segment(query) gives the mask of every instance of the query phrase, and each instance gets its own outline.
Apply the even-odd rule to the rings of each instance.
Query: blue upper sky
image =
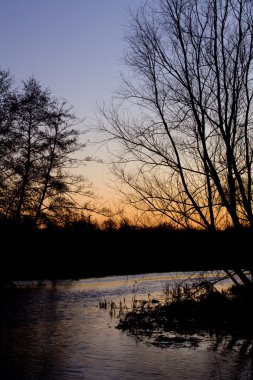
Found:
[[[9,69],[15,77],[17,84],[31,76],[39,80],[42,84],[49,87],[55,96],[65,99],[71,104],[79,117],[86,118],[86,124],[93,124],[96,104],[107,100],[111,97],[112,91],[119,83],[119,72],[124,70],[121,60],[124,47],[123,37],[125,28],[127,28],[128,8],[135,9],[141,4],[142,0],[2,0],[0,15],[0,65],[2,69]],[[101,178],[103,174],[97,166],[97,177]],[[88,176],[91,169],[87,168]]]
[[[123,68],[121,62],[123,47],[123,37],[124,29],[127,25],[127,12],[128,6],[135,10],[142,0],[2,0],[1,4],[0,21],[0,43],[1,51],[0,65],[2,69],[9,69],[18,81],[33,76],[43,84],[49,87],[55,95],[66,99],[72,104],[79,115],[88,118],[92,117],[96,102],[110,97],[111,91],[118,83],[119,73]]]

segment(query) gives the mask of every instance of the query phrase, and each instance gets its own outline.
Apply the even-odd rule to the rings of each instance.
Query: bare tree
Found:
[[[0,194],[1,204],[1,217],[21,220],[27,216],[36,226],[45,223],[52,219],[60,223],[60,215],[72,215],[74,211],[98,211],[98,207],[92,206],[91,201],[94,197],[89,181],[80,175],[75,174],[72,169],[84,163],[85,160],[78,158],[85,145],[78,140],[82,132],[76,128],[78,121],[65,101],[60,101],[52,96],[50,90],[43,88],[34,77],[24,82],[21,91],[12,90],[4,72],[0,78],[1,88],[1,129],[0,133],[1,151],[0,164],[2,169]]]
[[[116,156],[113,171],[121,181],[122,191],[130,203],[143,210],[164,215],[176,225],[186,228],[198,226],[211,231],[230,225],[237,229],[245,226],[253,228],[252,193],[253,121],[252,117],[253,73],[253,2],[248,0],[158,0],[149,2],[132,15],[128,33],[126,37],[128,45],[125,55],[125,62],[133,73],[130,77],[124,78],[118,104],[101,109],[100,127],[106,134],[106,138],[117,141],[121,148]]]
[[[6,181],[10,174],[8,168],[8,159],[12,144],[9,131],[10,131],[11,116],[11,91],[12,79],[10,73],[6,71],[0,69],[0,213],[2,209],[2,205],[5,204],[5,199],[4,194],[6,190]]]

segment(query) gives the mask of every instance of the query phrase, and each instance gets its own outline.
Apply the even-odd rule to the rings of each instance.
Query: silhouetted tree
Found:
[[[185,228],[198,226],[212,231],[230,225],[237,229],[246,226],[253,229],[252,196],[253,109],[252,105],[253,89],[252,79],[253,47],[253,2],[246,0],[157,0],[148,3],[140,8],[136,14],[132,14],[128,33],[126,37],[128,46],[125,56],[125,62],[132,71],[132,77],[123,79],[123,86],[119,93],[120,103],[102,109],[101,128],[109,139],[118,141],[122,147],[117,154],[113,171],[122,183],[121,190],[131,204],[140,209],[165,215],[173,223]],[[132,112],[126,112],[127,106]]]
[[[0,212],[4,203],[5,205],[5,199],[4,194],[6,190],[6,181],[9,175],[8,166],[8,160],[12,146],[12,140],[9,131],[10,131],[11,99],[11,91],[12,79],[9,73],[0,69]]]
[[[21,91],[12,90],[8,73],[2,72],[0,79],[1,92],[0,107],[1,124],[0,137],[0,165],[2,169],[0,190],[1,208],[1,214],[8,218],[19,220],[29,217],[35,225],[48,222],[50,219],[58,222],[74,210],[83,210],[91,207],[90,200],[93,196],[90,189],[91,185],[82,176],[71,173],[69,169],[79,165],[83,160],[77,158],[76,154],[81,152],[85,145],[79,142],[80,133],[75,127],[78,121],[65,101],[60,101],[52,96],[50,90],[43,88],[34,77],[24,82]]]
[[[118,226],[117,227],[117,223],[114,219],[110,218],[109,218],[104,221],[103,221],[102,225],[102,229],[107,230],[105,231],[110,231],[117,230]]]

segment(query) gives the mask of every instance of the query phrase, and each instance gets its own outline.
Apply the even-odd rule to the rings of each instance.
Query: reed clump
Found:
[[[160,300],[134,300],[131,309],[126,311],[120,318],[117,328],[139,337],[155,337],[153,344],[161,345],[161,343],[168,346],[173,343],[174,335],[171,340],[170,333],[175,333],[179,335],[187,337],[202,334],[211,334],[232,335],[242,339],[245,338],[250,339],[253,343],[253,316],[252,303],[253,289],[243,286],[230,288],[226,291],[219,291],[206,281],[204,283],[190,286],[168,288],[164,290],[164,297]],[[195,340],[191,344],[198,344]]]

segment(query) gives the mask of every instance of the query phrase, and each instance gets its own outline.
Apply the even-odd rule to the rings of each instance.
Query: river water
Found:
[[[203,336],[198,347],[172,347],[166,348],[156,347],[144,341],[140,341],[115,327],[119,321],[117,313],[113,315],[106,309],[98,307],[106,301],[130,305],[133,296],[141,298],[149,297],[160,298],[167,283],[172,284],[181,282],[187,275],[182,273],[164,273],[111,277],[73,281],[20,282],[11,287],[5,289],[2,306],[1,370],[0,378],[4,380],[35,380],[39,379],[56,380],[73,380],[148,379],[194,380],[223,379],[253,379],[252,359],[243,350],[243,342],[230,343],[231,337],[225,342],[213,337]],[[190,273],[192,281],[197,276]],[[232,349],[227,349],[229,341]]]

